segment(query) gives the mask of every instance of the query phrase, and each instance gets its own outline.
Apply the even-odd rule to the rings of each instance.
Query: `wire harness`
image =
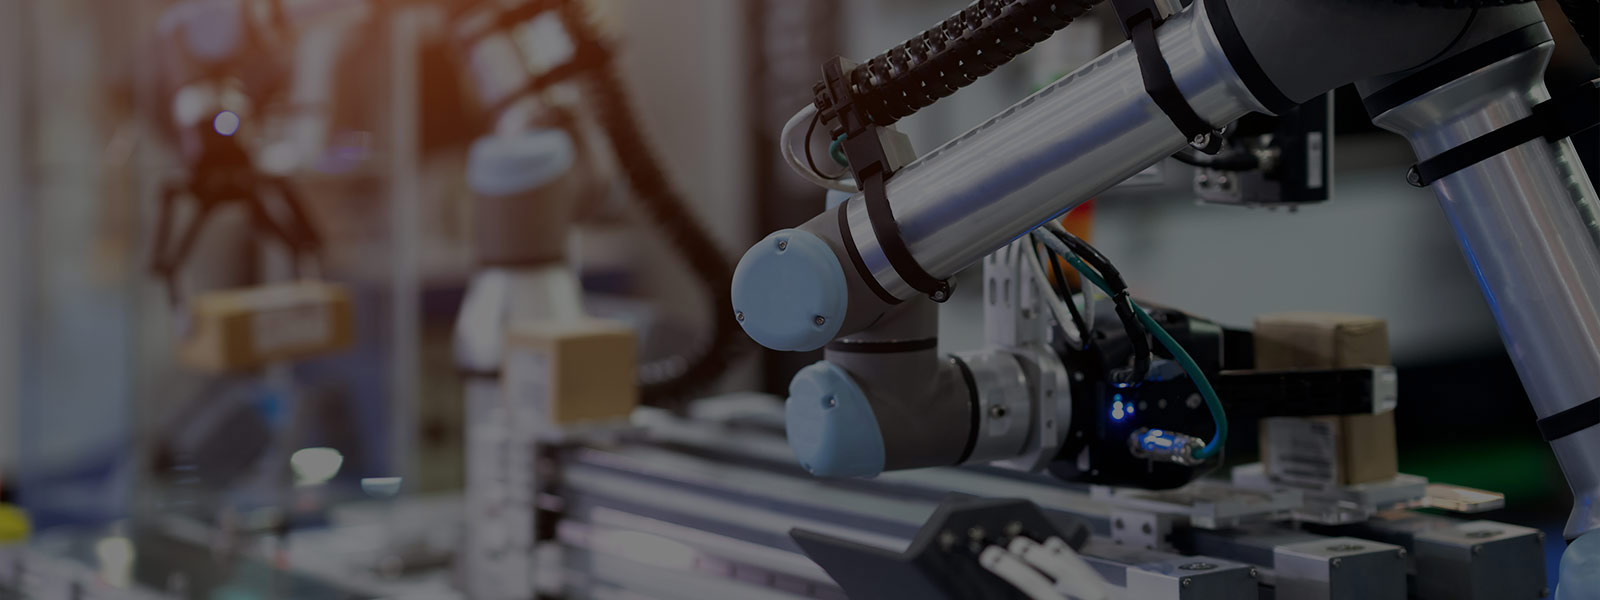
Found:
[[[1227,441],[1228,427],[1225,411],[1219,397],[1200,366],[1184,348],[1153,318],[1135,302],[1128,300],[1129,306],[1145,329],[1172,355],[1195,385],[1208,408],[1215,424],[1216,433],[1205,445],[1192,453],[1195,458],[1204,460],[1218,455]],[[1113,287],[1102,274],[1082,258],[1066,239],[1078,239],[1058,224],[1050,223],[1044,227],[1034,230],[1032,234],[1035,239],[1068,261],[1085,279],[1108,294],[1114,295]],[[1079,239],[1079,243],[1088,246]]]

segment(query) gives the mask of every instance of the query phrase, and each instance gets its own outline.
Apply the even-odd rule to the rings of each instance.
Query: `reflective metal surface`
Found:
[[[1146,94],[1131,42],[1120,46],[903,169],[888,181],[887,193],[900,230],[915,259],[931,275],[942,278],[950,276],[1054,216],[1064,212],[1184,147],[1188,141]],[[1176,82],[1196,112],[1213,124],[1224,125],[1252,110],[1262,110],[1245,89],[1222,52],[1198,3],[1164,24],[1158,31],[1159,42]],[[917,294],[890,267],[872,230],[859,193],[846,207],[850,229],[865,265],[888,292],[904,300]]]
[[[1277,597],[1310,600],[1404,600],[1407,596],[1407,553],[1397,546],[1351,537],[1337,537],[1278,546],[1273,550]]]
[[[1550,144],[1541,139],[1531,141],[1436,182],[1434,188],[1494,314],[1505,344],[1538,415],[1542,418],[1600,396],[1600,214],[1594,190],[1569,139]],[[1406,136],[1419,158],[1425,159],[1530,115],[1532,105],[1550,98],[1540,78],[1553,47],[1547,43],[1477,71],[1377,117],[1373,123]],[[1600,430],[1592,428],[1551,444],[1576,497],[1576,508],[1565,531],[1569,538],[1600,527],[1600,511],[1593,506],[1600,498]]]
[[[1029,436],[1032,423],[1030,392],[1027,379],[1020,365],[1014,356],[1004,350],[985,350],[957,354],[971,372],[978,394],[977,426],[978,431],[975,443],[966,462],[973,463],[1013,458],[1022,452]]]

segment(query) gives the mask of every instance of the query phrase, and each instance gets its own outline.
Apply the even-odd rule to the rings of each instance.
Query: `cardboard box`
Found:
[[[1290,312],[1258,316],[1255,321],[1255,365],[1257,370],[1281,370],[1311,368],[1348,368],[1368,366],[1387,366],[1391,364],[1386,322],[1381,318],[1318,312]]]
[[[533,420],[533,425],[561,427],[626,420],[638,404],[637,368],[634,330],[625,324],[602,320],[524,322],[514,324],[507,338],[506,355],[503,371],[504,392],[513,420]]]
[[[353,344],[354,332],[352,301],[349,292],[340,285],[321,282],[303,281],[206,293],[196,296],[190,304],[188,334],[179,342],[178,353],[180,363],[192,368],[215,372],[255,369],[269,364],[310,358],[345,350]]]
[[[1320,488],[1389,480],[1399,475],[1393,411],[1376,414],[1299,418],[1271,418],[1262,420],[1259,441],[1263,465],[1269,477],[1298,486]],[[1256,370],[1384,366],[1390,364],[1386,321],[1375,317],[1299,311],[1257,317],[1254,331]]]

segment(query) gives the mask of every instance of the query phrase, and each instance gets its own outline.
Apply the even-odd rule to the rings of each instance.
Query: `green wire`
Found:
[[[846,136],[842,134],[830,143],[829,150],[830,156],[841,166],[849,166],[847,158],[842,149],[842,143]]]
[[[1216,434],[1205,446],[1194,453],[1195,459],[1208,459],[1218,454],[1225,443],[1228,433],[1227,421],[1224,409],[1214,389],[1198,364],[1172,336],[1141,307],[1130,299],[1130,305],[1141,322],[1173,356],[1195,384],[1206,403],[1216,426]],[[1059,253],[1086,279],[1109,295],[1115,295],[1105,281],[1086,263],[1072,252]]]

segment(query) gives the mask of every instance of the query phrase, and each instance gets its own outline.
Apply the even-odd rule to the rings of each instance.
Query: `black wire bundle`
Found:
[[[1134,312],[1126,284],[1119,272],[1107,257],[1085,241],[1063,228],[1052,227],[1045,229],[1060,240],[1076,255],[1099,273],[1113,293],[1112,298],[1115,310],[1133,347],[1133,369],[1121,383],[1136,385],[1146,378],[1150,365],[1150,345],[1148,335]]]
[[[1084,318],[1072,300],[1072,293],[1068,285],[1064,272],[1054,254],[1052,252],[1050,263],[1051,274],[1053,278],[1051,284],[1055,294],[1066,305],[1075,326],[1079,334],[1080,346],[1077,350],[1086,350],[1092,341],[1093,328],[1086,324]],[[1037,260],[1037,250],[1034,256]],[[1067,325],[1062,323],[1063,328]],[[1087,301],[1088,295],[1085,295]]]

